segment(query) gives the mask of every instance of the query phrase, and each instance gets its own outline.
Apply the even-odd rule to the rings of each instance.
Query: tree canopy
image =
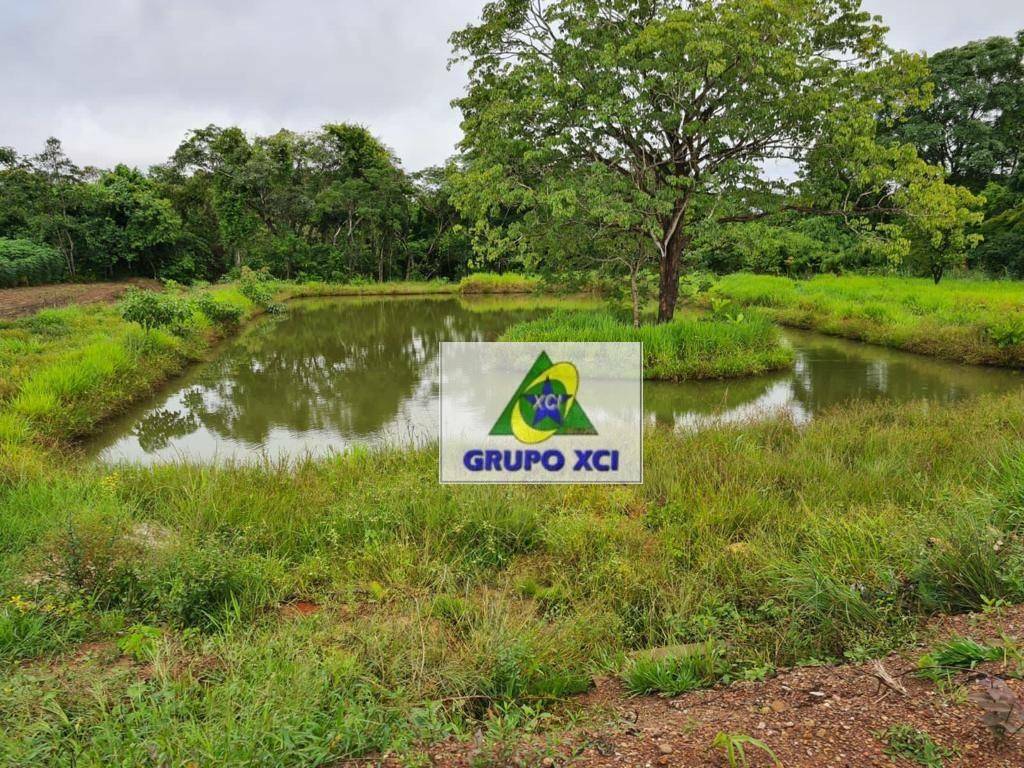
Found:
[[[903,233],[891,219],[909,209],[919,229],[936,219],[935,211],[978,203],[960,194],[950,199],[940,170],[929,168],[909,146],[883,147],[875,140],[880,114],[895,120],[909,108],[928,104],[924,59],[887,48],[881,21],[861,11],[857,0],[497,0],[486,5],[481,22],[452,35],[457,59],[469,62],[470,87],[461,100],[467,169],[456,195],[461,207],[476,222],[477,246],[494,251],[512,248],[530,252],[542,227],[572,220],[650,240],[658,255],[660,320],[673,316],[682,260],[697,231],[709,222],[754,221],[784,210],[840,216],[855,226],[876,226],[899,241]],[[767,164],[793,163],[800,173],[790,182],[767,177]]]
[[[417,174],[406,173],[392,152],[363,126],[336,122],[308,134],[282,130],[270,136],[248,136],[237,127],[209,126],[190,132],[168,161],[146,173],[121,165],[110,171],[79,168],[66,156],[58,139],[50,139],[41,154],[25,158],[7,147],[0,154],[0,237],[22,238],[50,245],[60,251],[69,277],[106,277],[139,273],[178,280],[211,279],[242,266],[263,267],[283,278],[305,277],[340,280],[462,276],[470,259],[468,240],[459,234],[462,221],[451,202],[446,171],[432,168]]]
[[[980,192],[990,181],[1004,182],[1021,173],[1024,162],[1024,30],[1014,37],[994,37],[939,52],[928,59],[929,68],[928,81],[933,84],[934,100],[924,108],[913,108],[893,127],[892,134],[898,140],[913,144],[925,160],[946,170],[950,181]]]

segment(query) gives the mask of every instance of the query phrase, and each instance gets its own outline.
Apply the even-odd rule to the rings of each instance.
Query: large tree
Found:
[[[462,208],[477,219],[480,242],[500,250],[530,244],[529,212],[541,210],[544,218],[583,221],[650,239],[659,257],[659,320],[670,320],[675,309],[682,260],[696,230],[711,220],[750,221],[770,215],[772,207],[839,215],[864,223],[908,205],[912,187],[938,196],[942,173],[928,171],[912,151],[897,147],[877,154],[874,139],[879,114],[897,118],[908,106],[925,106],[922,59],[888,49],[880,21],[861,11],[859,0],[496,0],[485,7],[481,22],[452,35],[456,59],[469,63],[469,89],[457,103],[463,112],[467,169],[457,195]],[[765,167],[783,161],[805,170],[788,183],[766,181]]]

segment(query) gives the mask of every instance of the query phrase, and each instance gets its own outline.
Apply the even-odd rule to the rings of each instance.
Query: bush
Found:
[[[158,587],[160,618],[178,626],[210,631],[220,629],[234,620],[251,620],[259,609],[276,599],[274,582],[268,575],[263,563],[255,558],[235,555],[217,547],[203,547],[185,551],[171,564]]]
[[[0,287],[12,287],[20,285],[33,285],[60,281],[64,277],[65,267],[63,256],[53,248],[26,240],[0,238]]]
[[[140,324],[147,332],[157,327],[170,327],[184,322],[190,317],[191,311],[186,301],[174,296],[133,288],[126,293],[120,304],[121,315],[124,320]]]
[[[992,323],[987,329],[987,334],[994,344],[1001,349],[1024,344],[1024,314],[1016,313],[1004,317]]]
[[[262,270],[254,271],[247,267],[243,267],[240,275],[238,288],[240,293],[255,304],[263,308],[269,308],[274,302],[274,292],[270,282],[269,274]]]
[[[102,609],[136,607],[144,602],[145,588],[143,574],[147,557],[146,549],[139,540],[128,533],[129,521],[118,515],[111,518],[98,511],[78,515],[74,520],[69,520],[65,528],[57,534],[51,546],[51,571],[66,589],[87,599],[90,604]]]
[[[241,306],[217,299],[209,293],[203,293],[196,301],[196,308],[213,323],[230,326],[239,325],[244,315],[244,310]]]

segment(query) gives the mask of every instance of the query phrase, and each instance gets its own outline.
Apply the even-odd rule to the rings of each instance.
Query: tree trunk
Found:
[[[661,255],[659,275],[659,305],[658,322],[663,323],[671,321],[673,317],[678,296],[680,267],[683,252],[690,239],[679,228],[669,237]]]
[[[630,286],[632,307],[633,327],[638,329],[641,324],[639,301],[638,279],[637,278],[638,266],[634,265],[630,272]]]

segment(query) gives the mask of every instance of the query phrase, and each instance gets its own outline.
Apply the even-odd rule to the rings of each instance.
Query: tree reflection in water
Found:
[[[311,300],[292,302],[288,314],[259,323],[224,348],[216,359],[197,368],[156,406],[134,416],[126,435],[104,449],[112,457],[138,458],[177,447],[187,455],[210,454],[209,442],[221,443],[218,455],[289,446],[313,437],[338,449],[352,442],[370,442],[385,435],[430,438],[436,433],[437,370],[440,341],[493,341],[512,323],[535,316],[538,311],[529,307],[475,311],[454,299],[388,299]]]
[[[224,348],[215,360],[195,368],[151,401],[112,423],[91,447],[101,459],[149,462],[180,458],[203,461],[260,454],[294,456],[310,453],[322,454],[354,444],[402,443],[433,439],[437,434],[439,342],[446,341],[494,340],[512,323],[535,316],[550,307],[551,301],[501,299],[468,302],[451,298],[314,299],[291,303],[287,316],[260,321]],[[802,424],[823,409],[858,399],[928,399],[945,402],[975,394],[1020,387],[1022,377],[1013,372],[957,365],[910,354],[802,332],[785,331],[798,353],[795,369],[761,377],[718,382],[646,383],[645,404],[648,420],[683,430],[783,414]]]

